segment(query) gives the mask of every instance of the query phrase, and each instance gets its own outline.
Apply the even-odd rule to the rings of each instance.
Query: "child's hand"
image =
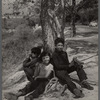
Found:
[[[69,65],[69,67],[75,66],[74,65],[74,61],[73,59]]]
[[[85,63],[83,62],[78,60],[77,57],[74,57],[70,64],[69,63],[69,67],[75,66],[77,63],[77,67],[79,65],[83,65]]]

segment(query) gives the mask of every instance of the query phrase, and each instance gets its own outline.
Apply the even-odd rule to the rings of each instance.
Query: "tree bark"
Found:
[[[76,3],[76,0],[72,0],[72,35],[70,36],[74,37],[76,35],[76,31],[75,22],[75,12],[74,11]]]
[[[65,0],[62,0],[60,3],[61,6],[64,12],[59,13],[59,15],[63,17],[60,18],[62,19],[59,19],[56,14],[55,7],[55,3],[54,5],[55,1],[53,0],[42,0],[41,3],[41,17],[40,15],[41,20],[42,32],[43,35],[44,49],[51,52],[51,54],[54,50],[54,46],[55,48],[54,44],[54,40],[58,37],[64,38],[64,34],[65,22]],[[60,21],[60,20],[61,20],[61,24]]]
[[[50,19],[48,16],[48,4],[49,0],[41,0],[41,15],[40,15],[42,30],[42,35],[43,33],[42,37],[43,36],[42,38],[44,43],[44,50],[48,51],[52,53],[54,50],[54,40],[55,36],[54,38],[54,33],[50,25],[51,20]]]
[[[61,16],[63,16],[62,20],[62,24],[61,27],[62,25],[61,30],[61,38],[65,39],[64,38],[64,31],[66,19],[66,9],[65,8],[66,0],[61,0],[62,2],[63,15]]]

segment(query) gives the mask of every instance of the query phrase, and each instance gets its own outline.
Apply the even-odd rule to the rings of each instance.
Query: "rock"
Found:
[[[4,96],[7,100],[17,100],[18,98],[15,94],[11,93],[5,93]]]
[[[25,78],[25,74],[24,71],[20,71],[18,72],[17,72],[13,75],[8,78],[4,83],[3,85],[4,87],[11,86]]]
[[[74,51],[74,49],[70,48],[69,46],[66,51],[69,53],[70,52]]]
[[[18,71],[22,71],[23,69],[23,64],[21,63],[20,65],[16,66],[15,72],[16,71],[17,72]]]
[[[18,100],[24,100],[24,96],[20,97],[19,96]]]
[[[91,27],[95,27],[98,26],[98,23],[94,21],[90,22],[89,26]]]

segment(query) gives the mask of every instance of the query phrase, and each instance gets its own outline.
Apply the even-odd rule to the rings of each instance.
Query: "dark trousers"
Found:
[[[32,77],[34,74],[34,69],[30,68],[23,68],[23,69],[25,73],[27,78],[30,82],[33,81]]]
[[[43,93],[48,82],[47,80],[40,81],[38,80],[33,80],[35,81],[28,83],[30,84],[27,84],[25,88],[24,88],[19,91],[22,91],[24,93],[20,96],[24,95],[23,96],[29,93],[31,93],[27,96],[30,96],[34,98],[40,97],[38,96]]]
[[[67,84],[68,86],[68,88],[72,93],[74,89],[77,88],[76,86],[72,81],[69,75],[71,72],[76,71],[78,76],[81,82],[82,81],[86,79],[87,79],[86,73],[85,72],[82,67],[84,66],[80,67],[73,66],[71,67],[70,67],[66,70],[55,71],[56,75],[58,78],[61,84]]]

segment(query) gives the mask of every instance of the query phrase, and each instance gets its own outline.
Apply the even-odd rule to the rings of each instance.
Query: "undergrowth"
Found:
[[[21,25],[16,28],[16,32],[14,34],[10,33],[12,34],[9,33],[9,37],[5,37],[2,43],[2,66],[3,70],[10,70],[13,66],[14,65],[15,65],[23,61],[26,57],[27,51],[31,51],[30,50],[36,43],[41,42],[42,42],[41,39],[41,35],[38,35],[42,33],[39,33],[40,31],[36,33],[34,33],[32,29],[29,27],[25,25]],[[3,34],[5,34],[4,32]]]

